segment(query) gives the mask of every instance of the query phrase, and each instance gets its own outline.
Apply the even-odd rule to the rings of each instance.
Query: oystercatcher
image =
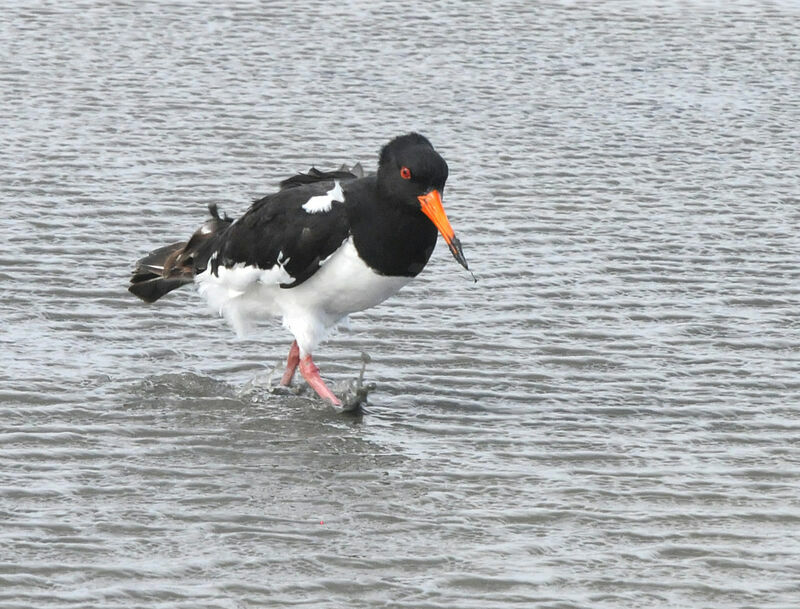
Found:
[[[448,175],[448,165],[423,135],[412,133],[396,137],[381,149],[377,174],[364,176],[359,166],[326,172],[313,169],[281,181],[279,191],[259,199],[236,221],[219,213],[215,205],[210,206],[211,217],[187,240],[155,250],[137,262],[128,291],[150,304],[172,290],[193,281],[214,311],[224,316],[239,334],[246,333],[254,321],[278,316],[294,336],[281,384],[289,386],[297,369],[319,396],[335,405],[342,404],[324,382],[311,355],[333,327],[349,314],[372,307],[394,294],[422,271],[434,250],[438,228],[456,260],[468,270],[462,247],[442,207],[441,197]]]

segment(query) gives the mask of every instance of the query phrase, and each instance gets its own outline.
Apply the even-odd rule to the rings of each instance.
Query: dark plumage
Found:
[[[377,174],[365,177],[359,165],[325,173],[314,168],[280,182],[280,190],[255,201],[243,216],[234,222],[211,206],[211,216],[189,240],[157,249],[138,261],[128,290],[150,303],[174,289],[194,280],[211,305],[221,313],[240,331],[251,321],[279,314],[296,337],[283,380],[288,384],[298,364],[305,378],[323,398],[339,403],[319,376],[310,354],[331,326],[350,313],[378,304],[422,271],[433,251],[438,227],[457,260],[466,268],[461,247],[440,205],[449,167],[424,136],[414,133],[396,138],[381,149]]]

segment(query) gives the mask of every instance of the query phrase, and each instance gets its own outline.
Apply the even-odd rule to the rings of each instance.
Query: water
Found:
[[[798,142],[800,138],[800,7],[795,3],[384,3],[357,1],[346,3],[193,4],[9,3],[0,14],[0,170],[3,248],[0,254],[0,607],[198,608],[287,607],[531,608],[710,607],[794,608],[800,604],[800,322]],[[185,237],[199,224],[210,201],[235,214],[294,171],[361,161],[371,168],[384,141],[413,128],[426,134],[451,165],[445,205],[479,281],[475,285],[440,244],[423,276],[386,304],[354,317],[351,331],[333,338],[316,356],[325,377],[340,383],[358,376],[361,349],[373,356],[366,378],[378,386],[362,416],[343,416],[312,400],[240,391],[284,358],[291,338],[277,325],[240,342],[188,289],[148,307],[124,291],[133,260],[154,246]]]

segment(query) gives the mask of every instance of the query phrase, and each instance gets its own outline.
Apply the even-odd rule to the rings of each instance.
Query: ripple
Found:
[[[366,1],[335,11],[321,3],[217,4],[142,6],[138,3],[6,7],[0,33],[9,60],[0,74],[5,153],[1,159],[3,218],[0,399],[0,605],[11,607],[414,607],[561,607],[683,606],[784,608],[796,605],[798,542],[789,532],[798,527],[798,341],[797,199],[796,6],[739,2],[719,8],[679,5],[493,3],[491,10],[446,0],[392,12]],[[291,338],[276,322],[254,339],[238,340],[188,289],[148,308],[124,291],[132,260],[152,246],[189,235],[211,201],[235,215],[291,172],[358,161],[369,164],[387,137],[412,128],[427,133],[451,164],[446,206],[479,282],[474,285],[440,245],[422,277],[381,306],[357,316],[319,352],[322,374],[340,383],[358,375],[362,349],[373,357],[365,375],[378,386],[361,416],[344,417],[305,395],[270,394],[262,381],[285,357]]]

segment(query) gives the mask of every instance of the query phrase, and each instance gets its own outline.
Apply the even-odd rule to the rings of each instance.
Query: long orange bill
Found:
[[[421,205],[421,210],[433,223],[442,235],[446,242],[453,256],[465,269],[469,270],[468,264],[464,256],[461,244],[454,231],[446,215],[442,205],[441,196],[438,190],[434,189],[426,194],[418,197]]]

